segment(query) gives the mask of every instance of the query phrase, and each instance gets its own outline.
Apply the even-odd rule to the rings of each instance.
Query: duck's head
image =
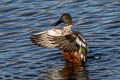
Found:
[[[62,14],[62,15],[58,21],[52,24],[52,26],[56,26],[61,23],[64,23],[65,27],[66,26],[72,25],[72,18],[70,14],[66,13]]]

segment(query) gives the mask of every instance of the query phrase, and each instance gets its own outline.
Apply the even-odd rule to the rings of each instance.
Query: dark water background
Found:
[[[120,80],[120,0],[0,0],[0,80]],[[76,27],[72,30],[76,30],[82,32],[85,37],[88,42],[88,43],[90,50],[88,57],[91,56],[98,56],[101,58],[91,59],[89,57],[87,63],[83,66],[72,66],[64,60],[63,55],[62,57],[58,49],[49,49],[38,47],[31,42],[29,38],[31,35],[40,31],[43,31],[51,27],[50,25],[57,20],[60,15],[65,12],[69,13],[72,15],[73,19],[73,24],[83,26],[81,27]],[[64,25],[59,25],[62,26]]]

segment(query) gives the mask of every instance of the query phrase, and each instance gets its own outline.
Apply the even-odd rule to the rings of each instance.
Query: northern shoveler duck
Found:
[[[66,13],[64,13],[60,18],[58,21],[53,24],[52,25],[52,26],[56,26],[61,23],[64,23],[64,27],[62,29],[60,28],[53,28],[49,29],[46,31],[38,33],[34,35],[32,35],[31,39],[33,43],[34,43],[39,46],[47,48],[59,48],[59,49],[66,60],[73,63],[85,63],[87,58],[88,46],[86,40],[85,40],[80,32],[77,32],[73,31],[73,33],[71,29],[72,27],[72,18],[70,14]]]

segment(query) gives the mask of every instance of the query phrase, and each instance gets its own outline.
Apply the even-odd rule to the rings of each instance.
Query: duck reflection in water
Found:
[[[77,64],[67,63],[63,66],[65,67],[61,70],[60,71],[61,75],[63,79],[64,80],[88,80],[88,78],[86,74],[87,72],[85,69],[84,65]]]
[[[75,64],[67,62],[65,63],[63,68],[59,70],[57,69],[52,72],[47,72],[47,75],[44,77],[49,79],[52,80],[90,80],[88,77],[88,73],[85,69],[85,66],[80,64]]]

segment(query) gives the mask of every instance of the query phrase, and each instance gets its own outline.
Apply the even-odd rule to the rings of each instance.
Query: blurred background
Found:
[[[0,0],[0,80],[119,80],[120,78],[120,0]],[[91,56],[97,56],[100,58],[88,58],[88,59],[87,63],[83,66],[71,65],[71,64],[66,62],[66,61],[61,54],[58,49],[48,49],[36,46],[31,42],[29,37],[34,34],[38,32],[46,30],[52,27],[53,26],[49,26],[56,21],[63,13],[69,13],[72,15],[73,19],[73,25],[79,25],[75,27],[74,26],[73,30],[80,31],[84,36],[88,42],[89,48],[90,48],[90,52],[88,53],[88,57]],[[61,27],[64,25],[62,24],[57,27]]]

